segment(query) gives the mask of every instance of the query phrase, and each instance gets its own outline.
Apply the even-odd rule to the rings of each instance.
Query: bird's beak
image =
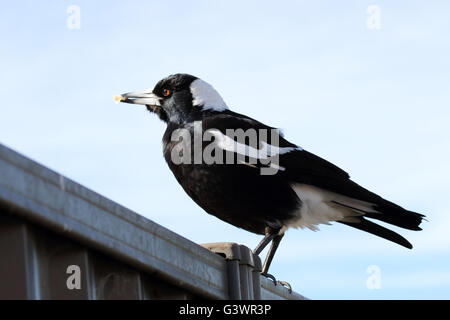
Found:
[[[151,91],[153,90],[141,90],[143,91],[138,91],[126,93],[121,95],[116,95],[113,97],[115,102],[117,103],[121,102],[133,104],[138,104],[152,106],[156,106],[161,107],[161,98],[156,95]]]

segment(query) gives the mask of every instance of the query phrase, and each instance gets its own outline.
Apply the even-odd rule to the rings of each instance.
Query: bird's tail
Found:
[[[372,222],[367,220],[362,217],[358,217],[359,222],[351,222],[337,221],[346,225],[362,230],[383,238],[391,241],[398,244],[410,249],[413,247],[411,243],[403,237],[397,233],[384,227]]]
[[[365,219],[366,217],[375,219],[403,228],[411,230],[422,230],[419,226],[425,216],[418,213],[406,210],[399,206],[380,197],[376,204],[371,204],[370,208],[353,207],[352,204],[334,201],[335,204],[348,210],[350,209],[361,214],[358,216],[354,216],[350,219],[345,220],[339,222],[350,226],[373,234],[396,243],[403,246],[412,249],[412,244],[400,235],[391,230]]]
[[[403,228],[417,231],[422,230],[419,226],[425,216],[421,214],[403,209],[403,208],[393,203],[383,199],[382,201],[374,206],[374,210],[377,212],[369,212],[364,216],[371,218],[380,220]]]

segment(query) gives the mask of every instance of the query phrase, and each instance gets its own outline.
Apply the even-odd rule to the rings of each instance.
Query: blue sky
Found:
[[[450,299],[450,186],[450,29],[448,1],[246,1],[62,1],[21,1],[3,3],[0,15],[0,91],[1,97],[0,142],[198,243],[232,241],[254,247],[261,237],[233,227],[207,214],[185,195],[163,160],[161,146],[164,124],[141,107],[113,103],[112,94],[152,87],[160,79],[172,73],[184,72],[193,74],[214,85],[231,109],[282,129],[289,140],[331,161],[350,173],[356,182],[411,210],[428,214],[421,233],[393,228],[414,243],[412,251],[343,225],[322,226],[320,231],[290,230],[283,240],[270,271],[278,278],[288,281],[297,292],[314,299]],[[380,10],[380,30],[367,28],[368,5],[377,5]],[[381,289],[369,289],[366,284],[371,274],[366,272],[371,264],[379,267]],[[77,5],[80,9],[80,29],[69,29],[67,7]]]

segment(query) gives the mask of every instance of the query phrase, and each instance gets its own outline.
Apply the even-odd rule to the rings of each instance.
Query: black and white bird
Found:
[[[383,198],[353,182],[346,171],[286,140],[279,131],[247,116],[231,111],[217,91],[209,84],[194,76],[186,74],[175,74],[160,80],[153,89],[127,93],[114,97],[117,102],[145,105],[149,111],[157,114],[168,125],[163,137],[163,151],[166,162],[177,180],[189,196],[207,212],[235,226],[265,236],[254,251],[257,255],[272,241],[261,273],[266,275],[275,252],[286,230],[290,228],[307,228],[317,231],[317,226],[335,221],[373,234],[408,248],[413,247],[404,237],[370,220],[375,219],[410,230],[421,230],[420,225],[424,215],[407,210]],[[214,151],[210,154],[215,157],[221,152],[235,161],[207,162],[193,154],[195,147],[191,150],[180,148],[180,141],[185,140],[183,146],[198,144],[194,137],[199,131],[210,132],[210,141],[201,141],[200,146],[202,152],[214,141]],[[254,146],[246,139],[240,141],[228,135],[229,130],[249,132],[270,132],[265,141],[261,140]],[[174,155],[187,156],[186,152],[192,152],[191,161],[174,161]],[[181,139],[173,139],[174,133],[181,131],[191,134]],[[261,169],[273,169],[272,174],[263,174]],[[269,156],[278,160],[268,162]]]

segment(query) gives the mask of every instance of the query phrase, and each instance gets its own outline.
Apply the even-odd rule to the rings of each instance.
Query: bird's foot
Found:
[[[290,284],[288,282],[284,281],[278,281],[276,282],[289,290],[288,291],[291,295],[292,291],[292,288]]]
[[[280,285],[286,288],[291,295],[292,292],[292,288],[290,284],[288,282],[284,281],[276,280],[276,279],[273,275],[266,273],[261,273],[261,275],[272,280],[275,286],[278,285]]]
[[[273,281],[273,282],[275,286],[277,285],[277,281],[275,277],[273,275],[266,273],[261,273],[261,275]]]

